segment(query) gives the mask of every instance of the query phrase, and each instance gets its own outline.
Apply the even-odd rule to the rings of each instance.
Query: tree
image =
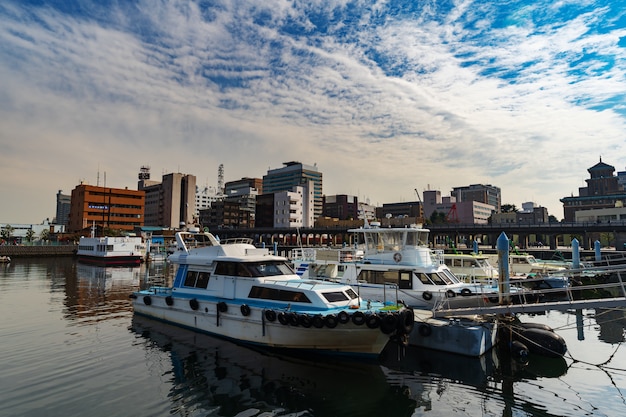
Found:
[[[46,241],[49,239],[50,235],[50,230],[48,229],[43,229],[40,234],[40,240],[45,241]]]
[[[434,211],[431,215],[429,221],[430,219],[431,224],[441,224],[446,222],[446,214],[442,212],[440,212]]]
[[[519,211],[515,205],[513,204],[505,204],[501,205],[501,212],[504,213],[517,212]]]
[[[10,224],[6,224],[0,233],[3,239],[8,240],[11,238],[14,231],[14,229]]]
[[[28,229],[26,233],[26,238],[28,242],[32,242],[33,238],[35,234],[34,230],[32,229]]]

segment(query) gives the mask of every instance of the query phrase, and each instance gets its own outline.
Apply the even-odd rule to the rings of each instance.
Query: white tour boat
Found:
[[[404,228],[382,228],[374,222],[366,227],[348,230],[355,235],[355,246],[338,249],[324,248],[303,248],[294,250],[291,257],[297,273],[305,278],[338,282],[353,286],[363,298],[381,301],[401,300],[408,306],[422,309],[471,307],[496,304],[501,300],[497,283],[466,283],[461,281],[428,246],[428,238],[429,230],[414,225]]]
[[[499,274],[497,266],[491,264],[489,256],[482,254],[470,253],[472,254],[456,253],[444,253],[436,254],[442,257],[445,264],[456,276],[466,282],[477,283],[487,283],[492,284],[497,282]]]
[[[121,265],[139,265],[145,257],[145,246],[141,237],[131,237],[127,236],[117,237],[112,237],[108,236],[102,237],[81,237],[79,241],[77,252],[78,260],[84,262],[110,266]]]
[[[305,350],[326,353],[377,356],[391,338],[405,342],[414,325],[413,310],[394,303],[378,303],[362,300],[349,285],[299,278],[288,264],[286,258],[273,255],[265,248],[256,248],[248,238],[221,242],[209,233],[178,232],[176,236],[177,250],[167,259],[178,267],[172,287],[154,287],[131,294],[135,313],[194,330],[264,347]]]

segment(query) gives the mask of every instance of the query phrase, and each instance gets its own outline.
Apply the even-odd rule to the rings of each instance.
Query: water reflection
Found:
[[[389,384],[379,365],[375,362],[340,361],[327,357],[305,357],[278,355],[265,351],[258,351],[223,340],[156,322],[146,318],[135,316],[130,329],[143,339],[145,344],[169,353],[171,368],[162,363],[152,363],[170,379],[172,386],[169,396],[172,402],[171,413],[183,415],[207,413],[213,409],[219,415],[240,415],[252,416],[261,413],[272,413],[267,415],[364,416],[396,415],[411,415],[416,404],[402,388]]]

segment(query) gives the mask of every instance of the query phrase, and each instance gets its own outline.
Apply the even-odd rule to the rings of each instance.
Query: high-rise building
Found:
[[[107,229],[124,231],[129,232],[144,225],[144,213],[145,195],[143,191],[94,186],[80,183],[71,193],[71,205],[67,230],[71,233],[78,233],[92,227],[100,230]]]
[[[312,184],[313,206],[313,211],[314,219],[322,215],[323,204],[322,179],[322,174],[318,169],[316,165],[312,166],[293,161],[283,163],[284,167],[272,170],[268,170],[267,174],[263,176],[263,194],[271,194],[286,191],[293,191],[296,186],[307,187],[310,182]],[[306,190],[305,194],[310,194]]]
[[[142,166],[142,171],[139,175],[138,189],[145,192],[145,226],[152,226],[168,228],[178,228],[184,225],[191,225],[195,223],[196,177],[193,175],[178,173],[163,174],[161,183],[149,180],[149,172],[147,176]]]
[[[55,223],[61,225],[67,226],[69,221],[69,216],[71,208],[71,195],[62,194],[62,190],[59,190],[56,196],[56,210]]]

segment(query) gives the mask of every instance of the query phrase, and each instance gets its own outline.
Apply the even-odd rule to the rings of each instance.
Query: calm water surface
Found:
[[[232,343],[142,319],[134,318],[128,296],[132,291],[171,276],[165,267],[105,268],[83,265],[70,258],[52,259],[18,259],[7,265],[0,265],[0,416],[243,416],[344,416],[601,416],[622,417],[626,415],[626,348],[624,344],[626,314],[624,310],[553,312],[540,316],[522,317],[522,321],[535,321],[550,324],[567,342],[569,350],[565,358],[553,359],[531,356],[527,364],[518,363],[495,350],[479,359],[408,348],[404,350],[389,345],[379,360],[367,362],[284,356],[240,346]]]

